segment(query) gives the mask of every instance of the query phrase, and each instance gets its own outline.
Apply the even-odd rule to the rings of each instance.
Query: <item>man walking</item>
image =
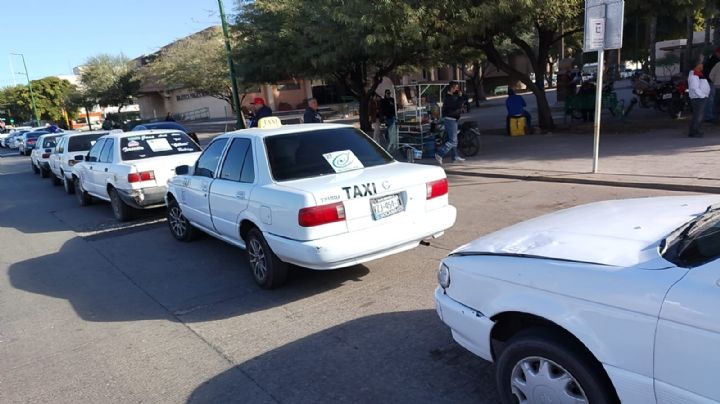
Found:
[[[397,129],[395,123],[396,122],[395,101],[390,90],[389,89],[385,91],[385,97],[380,102],[380,113],[384,120],[386,125],[387,131],[388,146],[387,148],[388,152],[392,153],[398,149],[398,138]]]
[[[689,132],[689,137],[702,137],[701,127],[704,114],[704,109],[706,105],[710,91],[710,86],[703,74],[703,61],[700,59],[693,70],[689,72],[688,81],[688,87],[692,110],[692,117]]]
[[[450,151],[453,162],[462,162],[466,160],[460,157],[457,152],[458,138],[458,121],[460,117],[462,106],[462,99],[459,84],[456,82],[451,82],[448,91],[444,96],[442,108],[442,114],[444,118],[444,123],[447,136],[447,142],[435,153],[435,158],[441,166],[443,163],[443,157]]]
[[[318,104],[316,98],[308,98],[308,105],[304,113],[303,119],[303,123],[323,123],[323,119],[321,115],[318,111]]]

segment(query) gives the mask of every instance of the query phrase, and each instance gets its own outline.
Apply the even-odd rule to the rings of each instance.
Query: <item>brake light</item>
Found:
[[[44,159],[48,159],[50,157],[50,153],[44,153],[40,156]]]
[[[145,171],[137,173],[132,173],[128,174],[128,182],[131,183],[146,181],[155,180],[155,178],[154,171],[150,170],[152,171]]]
[[[342,202],[300,209],[298,216],[299,225],[303,227],[311,227],[331,223],[343,221],[345,220],[345,210]]]
[[[68,160],[68,165],[70,166],[74,166],[75,164],[79,162],[79,161],[71,159]]]
[[[426,185],[427,191],[426,199],[431,199],[448,194],[448,183],[447,178],[443,178],[443,179],[427,183]]]

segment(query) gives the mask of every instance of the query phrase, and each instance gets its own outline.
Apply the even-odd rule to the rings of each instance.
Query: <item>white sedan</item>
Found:
[[[133,132],[113,132],[98,139],[87,155],[74,156],[75,160],[83,160],[73,166],[72,179],[79,204],[84,206],[90,203],[93,197],[110,202],[114,215],[118,221],[125,221],[132,218],[136,210],[164,206],[168,180],[175,175],[175,167],[194,163],[200,153],[200,147],[183,132],[172,130],[148,130]]]
[[[524,222],[480,238],[452,252],[441,264],[435,296],[438,315],[451,328],[454,339],[473,353],[496,364],[498,390],[505,403],[657,403],[717,403],[720,399],[717,371],[720,366],[720,260],[720,207],[720,196],[686,196],[608,201],[572,208]]]
[[[180,240],[191,240],[195,228],[247,250],[254,279],[261,287],[272,288],[284,283],[288,263],[319,270],[346,267],[414,248],[424,239],[439,236],[455,223],[456,209],[448,203],[448,182],[443,168],[397,162],[365,134],[351,126],[328,124],[305,124],[236,131],[216,137],[192,167],[177,167],[177,175],[169,183],[167,199],[169,225],[173,235]]]

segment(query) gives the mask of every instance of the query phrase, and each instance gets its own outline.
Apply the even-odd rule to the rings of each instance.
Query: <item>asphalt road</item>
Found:
[[[186,245],[172,239],[160,211],[149,212],[130,224],[117,225],[108,204],[99,202],[83,209],[59,187],[31,173],[28,157],[13,156],[0,159],[0,402],[5,403],[174,403],[269,402],[292,403],[386,403],[497,402],[492,366],[457,345],[434,311],[433,293],[438,261],[454,248],[488,232],[540,214],[596,200],[672,194],[664,191],[451,176],[451,202],[460,210],[457,224],[443,237],[425,247],[355,267],[327,272],[294,269],[285,288],[267,292],[256,287],[249,273],[244,252],[207,236]]]

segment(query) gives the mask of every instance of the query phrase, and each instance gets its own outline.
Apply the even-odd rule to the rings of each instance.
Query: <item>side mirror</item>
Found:
[[[72,158],[76,161],[83,161],[85,160],[85,156],[83,155],[77,155]]]
[[[175,169],[175,174],[178,175],[187,175],[189,172],[189,166],[187,165],[180,165],[182,166],[177,166]]]

